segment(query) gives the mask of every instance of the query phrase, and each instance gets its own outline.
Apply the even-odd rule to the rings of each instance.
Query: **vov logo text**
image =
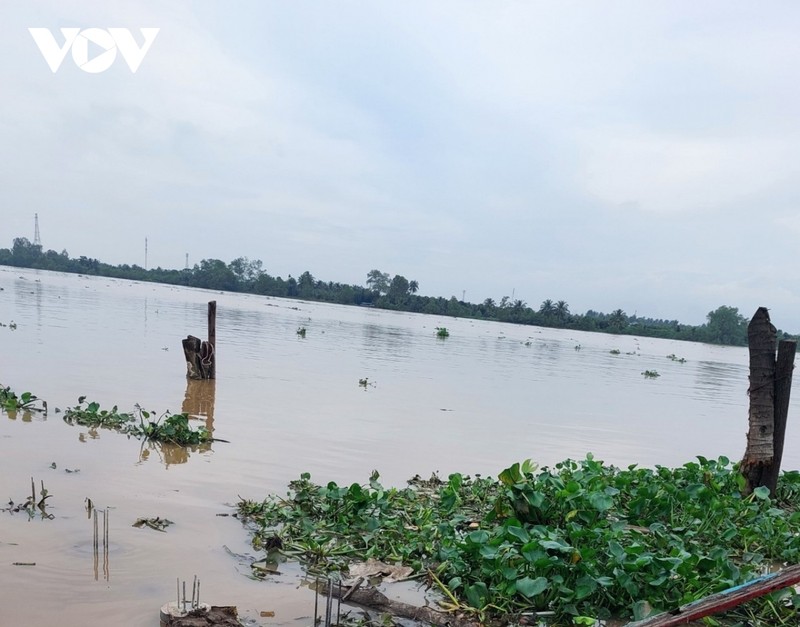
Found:
[[[110,28],[106,29],[94,28],[59,28],[64,43],[58,43],[55,37],[48,28],[28,28],[30,33],[53,73],[57,72],[69,51],[75,64],[83,71],[89,73],[99,73],[105,71],[115,62],[118,50],[133,74],[136,72],[159,32],[159,28],[139,28],[145,42],[139,46],[128,28]],[[90,44],[94,54],[90,57]]]

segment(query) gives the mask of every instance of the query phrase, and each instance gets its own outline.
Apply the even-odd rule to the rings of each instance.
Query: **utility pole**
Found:
[[[38,213],[35,213],[35,226],[34,243],[33,241],[34,246],[41,246],[41,242],[40,235],[38,217]]]
[[[185,255],[185,269],[189,270],[189,256],[188,251]]]
[[[147,270],[148,262],[148,240],[146,236],[145,238],[145,254],[144,265],[144,269]]]

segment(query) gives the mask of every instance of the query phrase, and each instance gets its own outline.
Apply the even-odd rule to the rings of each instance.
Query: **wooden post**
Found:
[[[208,342],[210,346],[210,365],[207,379],[215,379],[216,367],[216,301],[208,301]]]
[[[774,395],[774,433],[773,437],[774,459],[769,471],[765,474],[764,485],[770,489],[771,494],[775,494],[782,459],[790,398],[793,371],[796,351],[796,342],[792,340],[780,340],[778,347],[775,376]]]
[[[748,339],[750,360],[749,411],[749,427],[746,450],[740,468],[746,482],[744,493],[749,495],[756,487],[765,485],[765,479],[772,471],[774,460],[774,413],[776,330],[770,321],[768,310],[764,307],[759,307],[748,326]]]
[[[208,341],[202,341],[198,338],[191,335],[187,336],[182,342],[187,368],[187,378],[192,379],[215,379],[216,365],[215,345],[216,341],[216,301],[209,301],[208,306]]]

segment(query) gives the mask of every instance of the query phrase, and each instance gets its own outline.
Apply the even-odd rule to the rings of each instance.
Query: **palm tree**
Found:
[[[554,305],[552,300],[547,299],[540,305],[539,313],[546,317],[549,317],[553,315],[555,310]]]
[[[560,321],[565,322],[570,318],[570,314],[568,304],[564,300],[560,300],[556,303],[554,312],[556,316]]]
[[[626,327],[628,323],[628,319],[626,313],[621,309],[616,309],[610,316],[608,321],[609,327],[613,329],[618,332],[622,330]]]
[[[419,289],[419,285],[417,281],[412,279],[409,283],[409,291],[411,294],[415,294],[418,290]]]

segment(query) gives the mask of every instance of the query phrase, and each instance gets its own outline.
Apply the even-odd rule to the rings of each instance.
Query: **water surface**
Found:
[[[411,475],[453,472],[495,474],[515,461],[531,458],[544,465],[591,452],[612,465],[680,465],[696,455],[742,457],[747,429],[747,349],[549,329],[208,291],[93,277],[0,267],[0,323],[16,322],[16,330],[0,326],[0,382],[18,392],[30,391],[49,401],[49,415],[0,415],[2,450],[1,497],[19,502],[29,493],[31,476],[49,489],[53,520],[28,520],[25,515],[0,512],[0,584],[8,601],[0,605],[0,625],[109,624],[142,627],[158,624],[158,608],[173,597],[177,579],[201,578],[204,602],[235,605],[262,624],[307,625],[313,601],[293,567],[269,584],[246,579],[249,570],[225,551],[247,552],[247,534],[235,519],[223,516],[240,497],[261,499],[307,470],[319,481],[362,482],[377,468],[386,484],[401,486]],[[192,412],[226,440],[204,451],[151,447],[111,432],[67,426],[54,409],[74,405],[82,394],[104,406]],[[205,338],[207,301],[217,300],[217,381],[187,385],[180,340],[189,333]],[[95,572],[91,547],[93,525],[84,508],[87,497],[109,512],[108,570]],[[790,411],[783,468],[800,469],[795,396]],[[131,526],[138,517],[165,516],[176,523],[164,534]],[[447,326],[451,336],[443,341],[434,335],[437,326]],[[660,378],[644,379],[643,370],[658,370]],[[258,618],[261,610],[276,611],[275,619]],[[14,562],[36,562],[36,567],[10,566]],[[668,360],[670,354],[686,359],[686,364]],[[308,330],[304,339],[295,332],[301,325]]]

